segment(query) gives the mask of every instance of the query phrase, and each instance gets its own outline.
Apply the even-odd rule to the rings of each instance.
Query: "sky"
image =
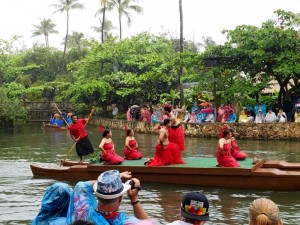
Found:
[[[282,9],[296,13],[300,13],[300,0],[182,0],[183,5],[184,35],[185,39],[200,43],[203,37],[211,37],[219,44],[226,42],[226,36],[220,32],[225,29],[233,29],[238,25],[245,24],[259,26],[267,20],[275,18],[273,12],[278,9]],[[66,13],[60,13],[52,14],[56,10],[49,5],[59,3],[59,0],[2,0],[0,10],[0,39],[9,40],[15,35],[21,36],[26,47],[30,47],[34,43],[44,43],[44,36],[31,37],[34,29],[33,25],[40,25],[40,20],[47,19],[51,19],[56,25],[56,29],[60,33],[49,35],[49,42],[50,46],[62,49],[63,45],[61,44],[66,32]],[[126,18],[122,19],[123,38],[134,36],[141,32],[147,31],[156,35],[167,31],[173,37],[179,38],[179,0],[139,0],[138,4],[142,7],[144,11],[142,15],[132,14],[132,24],[128,28]],[[92,30],[91,27],[99,26],[99,18],[95,17],[95,13],[100,7],[99,0],[81,0],[80,2],[86,7],[82,10],[70,10],[69,34],[74,31],[83,33],[87,37],[92,37],[100,40],[100,34]],[[113,23],[116,28],[112,32],[118,36],[118,15],[114,12],[110,12],[107,16]]]

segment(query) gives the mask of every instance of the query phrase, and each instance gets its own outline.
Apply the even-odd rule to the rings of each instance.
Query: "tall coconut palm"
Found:
[[[111,31],[115,28],[112,23],[111,21],[106,19],[104,24],[101,19],[99,19],[100,23],[100,27],[92,27],[92,29],[96,32],[101,33],[102,37],[101,40],[102,38],[102,44],[104,41],[104,39],[110,36],[112,36]]]
[[[133,11],[139,14],[140,14],[144,11],[143,10],[140,6],[130,4],[133,3],[138,2],[138,0],[111,0],[112,4],[113,4],[113,8],[116,8],[118,12],[120,38],[121,41],[122,37],[122,16],[125,15],[127,19],[127,23],[129,27],[131,24],[131,16],[130,12]]]
[[[108,23],[106,23],[106,12],[107,10],[111,10],[113,5],[112,4],[111,0],[99,0],[101,5],[100,11],[99,9],[96,14],[96,15],[98,14],[102,14],[101,27],[101,40],[102,44],[104,41],[104,37],[105,37],[104,33],[105,31],[105,27],[106,27]]]
[[[180,65],[178,73],[178,82],[180,89],[180,98],[181,108],[184,104],[184,99],[183,86],[181,80],[181,78],[183,74],[182,56],[183,50],[183,15],[182,4],[182,0],[179,0],[179,6],[180,24],[180,38],[179,42],[180,60]]]
[[[68,39],[69,21],[69,11],[72,9],[82,9],[84,8],[83,4],[79,3],[79,0],[58,0],[60,4],[52,4],[51,6],[55,8],[57,8],[56,9],[53,14],[57,13],[58,12],[62,13],[66,11],[67,13],[67,23],[65,40],[64,47],[62,67],[64,70],[65,66],[65,58],[67,43]]]
[[[45,39],[45,43],[46,47],[49,47],[49,34],[56,34],[59,32],[53,28],[57,27],[56,26],[51,20],[52,19],[44,19],[42,20],[41,20],[39,25],[33,25],[35,29],[33,32],[32,37],[37,36],[44,35]]]

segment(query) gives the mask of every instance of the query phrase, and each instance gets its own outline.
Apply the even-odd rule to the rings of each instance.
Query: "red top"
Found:
[[[76,123],[77,124],[72,123],[70,124],[69,129],[70,135],[74,136],[76,140],[77,139],[78,139],[80,135],[80,139],[82,139],[87,136],[87,133],[85,129],[84,128],[86,121],[86,119],[78,119]]]

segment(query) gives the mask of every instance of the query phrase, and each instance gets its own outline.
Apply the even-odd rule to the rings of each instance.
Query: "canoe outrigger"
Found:
[[[257,164],[253,165],[252,160],[248,159],[240,161],[241,167],[237,168],[230,168],[216,167],[216,158],[194,158],[190,157],[184,159],[188,164],[176,165],[172,165],[160,167],[148,167],[144,165],[145,159],[137,160],[127,160],[120,165],[103,165],[98,163],[94,164],[90,163],[80,163],[72,161],[66,161],[62,162],[62,167],[57,166],[53,167],[45,165],[31,164],[31,169],[34,176],[52,178],[60,180],[72,179],[73,180],[96,180],[100,173],[107,170],[116,169],[120,171],[130,171],[139,179],[143,182],[148,182],[191,185],[220,187],[241,188],[276,190],[300,190],[300,163],[288,163],[284,161],[266,160],[260,160]]]

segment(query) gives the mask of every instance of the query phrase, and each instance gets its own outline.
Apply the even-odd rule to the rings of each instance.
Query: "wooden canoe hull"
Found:
[[[100,173],[107,170],[116,169],[120,171],[128,171],[132,172],[133,176],[144,182],[148,182],[174,184],[220,187],[237,188],[265,189],[270,190],[300,190],[300,167],[292,170],[286,170],[283,168],[276,168],[273,162],[273,168],[264,168],[263,165],[254,169],[242,168],[221,168],[217,167],[209,168],[196,168],[169,166],[161,167],[153,167],[106,165],[82,163],[80,164],[73,162],[65,161],[62,167],[50,167],[33,164],[31,165],[31,169],[34,176],[40,176],[62,180],[96,180]]]
[[[49,124],[43,123],[43,128],[47,130],[56,131],[65,131],[69,129],[65,126],[60,126]]]

